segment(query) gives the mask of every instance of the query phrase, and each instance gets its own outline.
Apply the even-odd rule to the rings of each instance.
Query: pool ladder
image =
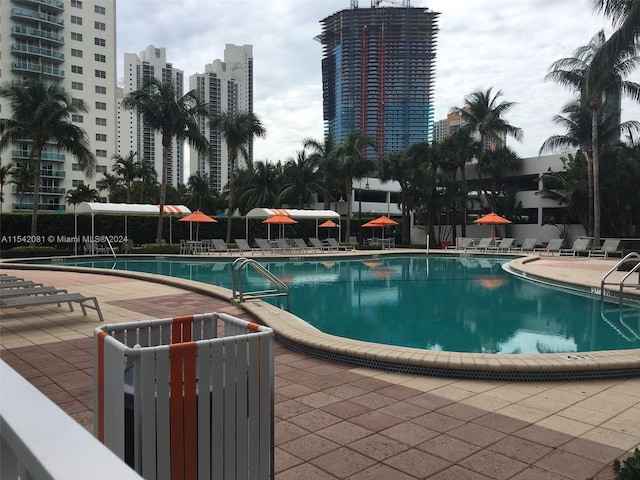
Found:
[[[640,277],[640,261],[620,280],[618,281],[611,281],[607,282],[607,278],[614,272],[617,271],[620,265],[627,261],[640,260],[640,255],[636,252],[631,252],[624,257],[612,268],[606,273],[604,275],[601,280],[600,291],[600,297],[602,301],[604,298],[606,285],[617,285],[618,287],[619,302],[621,306],[623,302],[623,289],[626,287],[640,287],[640,281],[637,283],[624,283],[629,279],[631,275],[637,272]]]
[[[286,299],[286,310],[290,311],[290,299],[288,286],[259,263],[252,259],[241,257],[233,261],[231,271],[232,290],[233,294],[232,300],[238,302],[242,302],[253,299],[270,298],[275,298],[279,308],[282,308],[281,299]],[[248,292],[244,292],[243,271],[250,267],[270,282],[273,288]]]

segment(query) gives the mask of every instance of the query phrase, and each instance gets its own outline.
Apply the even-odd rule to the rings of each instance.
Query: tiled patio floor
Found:
[[[340,365],[296,353],[278,344],[275,353],[275,464],[278,480],[301,479],[519,479],[614,479],[610,465],[614,458],[625,458],[640,442],[640,379],[581,382],[533,383],[489,382],[411,376]],[[86,428],[92,429],[93,348],[91,331],[98,324],[94,311],[83,317],[81,312],[55,306],[3,311],[0,326],[0,357]],[[13,271],[16,275],[86,294],[97,295],[107,323],[111,323],[221,310],[246,319],[247,313],[223,300],[155,283],[91,274],[44,271]]]

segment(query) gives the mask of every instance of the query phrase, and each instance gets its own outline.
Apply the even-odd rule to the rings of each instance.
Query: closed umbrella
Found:
[[[197,210],[192,213],[180,219],[179,221],[184,222],[190,222],[190,241],[191,239],[191,224],[195,222],[197,224],[196,239],[198,239],[199,223],[216,223],[218,221],[198,210]]]

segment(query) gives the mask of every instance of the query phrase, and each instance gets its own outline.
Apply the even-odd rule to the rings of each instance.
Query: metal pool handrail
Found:
[[[632,260],[635,259],[640,260],[640,255],[636,252],[630,252],[623,258],[602,277],[601,281],[600,292],[600,297],[602,301],[604,297],[604,288],[607,283],[606,280],[614,271],[617,271],[618,267],[628,260]],[[640,270],[640,262],[635,266],[618,282],[611,282],[607,284],[614,285],[619,285],[619,301],[622,305],[623,297],[623,289],[625,285],[625,282],[628,277],[635,272]]]
[[[258,262],[253,259],[241,257],[233,261],[231,269],[231,278],[233,295],[232,300],[242,302],[249,299],[268,298],[277,298],[277,306],[281,308],[280,297],[286,297],[286,310],[290,311],[290,298],[288,286]],[[247,267],[251,267],[269,281],[276,288],[249,292],[244,292],[242,270]]]

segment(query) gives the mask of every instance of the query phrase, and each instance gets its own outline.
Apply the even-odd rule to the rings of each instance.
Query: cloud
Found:
[[[305,137],[323,138],[321,75],[322,46],[312,38],[321,32],[320,20],[337,11],[349,8],[350,0],[236,0],[228,2],[205,0],[126,0],[118,3],[118,54],[121,64],[123,53],[138,53],[151,44],[166,48],[168,61],[185,72],[185,77],[204,70],[205,65],[223,56],[225,44],[252,44],[254,56],[255,111],[267,128],[267,138],[255,143],[255,159],[284,160],[295,155]],[[525,141],[521,144],[511,140],[509,144],[522,156],[534,156],[545,139],[558,132],[551,119],[571,97],[571,92],[544,79],[550,65],[559,58],[571,56],[576,48],[587,43],[596,32],[604,27],[608,35],[611,30],[609,21],[591,11],[588,0],[413,0],[410,4],[440,12],[434,93],[435,119],[444,118],[453,106],[463,106],[465,95],[491,87],[504,93],[503,100],[518,103],[506,119],[524,130]],[[640,119],[640,106],[629,101],[623,101],[623,119]],[[369,0],[359,0],[361,7],[369,7]]]

